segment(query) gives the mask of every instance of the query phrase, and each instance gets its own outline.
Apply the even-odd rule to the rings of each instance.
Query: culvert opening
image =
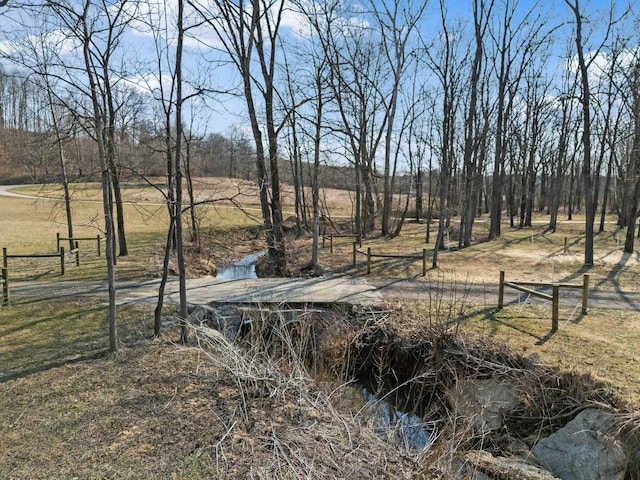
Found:
[[[318,386],[331,394],[335,406],[370,424],[381,438],[409,448],[423,448],[429,444],[435,434],[435,422],[427,418],[429,406],[422,388],[403,372],[408,372],[407,363],[410,359],[405,359],[397,367],[379,363],[391,360],[377,357],[371,352],[366,353],[365,344],[351,345],[351,339],[382,312],[374,309],[348,305],[290,304],[268,305],[233,305],[213,303],[207,307],[191,308],[191,316],[219,331],[247,351],[265,353],[283,369],[293,370],[301,367]]]

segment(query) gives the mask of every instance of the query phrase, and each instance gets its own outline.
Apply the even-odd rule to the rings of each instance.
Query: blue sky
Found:
[[[210,82],[210,87],[221,90],[239,86],[239,77],[231,65],[213,67],[209,60],[220,55],[203,46],[203,42],[213,46],[217,44],[215,36],[210,28],[201,28],[196,33],[198,41],[191,39],[186,42],[187,52],[185,63],[186,77],[196,83]],[[242,99],[224,95],[217,95],[204,102],[195,102],[190,105],[195,128],[202,132],[218,131],[223,132],[236,125],[246,129],[247,121]],[[138,25],[139,31],[130,31],[125,38],[122,59],[127,64],[129,72],[128,81],[146,89],[148,85],[157,85],[159,80],[156,72],[150,62],[153,58],[153,43],[151,37]],[[572,12],[563,0],[535,2],[531,0],[522,0],[518,3],[518,10],[522,15],[536,4],[541,14],[547,16],[552,24],[562,25],[557,32],[556,52],[558,56],[564,53],[566,46],[570,41],[571,32]],[[612,5],[620,12],[626,7],[627,2],[608,2],[601,0],[581,0],[581,9],[590,20],[584,24],[586,29],[594,27],[594,32],[587,37],[588,47],[599,44],[606,13]],[[439,29],[439,2],[432,0],[428,4],[426,14],[422,24],[422,35],[426,38],[433,37],[435,29]],[[471,21],[471,0],[463,1],[448,0],[446,4],[451,21],[458,17],[462,23],[468,25]],[[19,37],[20,31],[8,21],[8,16],[19,16],[19,11],[10,9],[0,12],[0,27],[5,26],[0,31],[0,45],[10,39]],[[283,23],[283,32],[285,36],[300,28],[301,17],[287,10]],[[38,25],[38,20],[24,15],[21,21],[33,21]],[[170,7],[175,4],[175,0],[168,0],[161,4]],[[501,0],[496,3],[501,6],[506,0]],[[73,0],[73,4],[79,6],[80,2]]]

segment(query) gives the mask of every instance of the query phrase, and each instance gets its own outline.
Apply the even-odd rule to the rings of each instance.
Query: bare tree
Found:
[[[70,249],[74,249],[73,238],[73,221],[67,164],[66,145],[70,132],[70,125],[65,125],[65,116],[72,117],[63,99],[59,97],[64,89],[57,88],[60,82],[58,78],[59,72],[55,70],[58,62],[57,43],[52,39],[55,35],[43,28],[15,42],[8,52],[2,52],[2,56],[30,72],[30,77],[46,96],[50,122],[50,127],[54,140],[63,192],[65,213]],[[25,25],[25,30],[29,30]]]
[[[102,2],[94,6],[90,0],[86,0],[83,4],[61,2],[48,2],[47,6],[60,22],[65,29],[80,45],[83,65],[81,69],[87,85],[86,91],[91,103],[91,126],[98,149],[101,174],[102,198],[105,225],[107,274],[109,305],[108,321],[109,325],[109,349],[114,353],[118,348],[116,305],[115,260],[115,235],[113,218],[112,187],[113,178],[110,160],[110,150],[113,139],[109,137],[112,132],[109,124],[110,100],[105,98],[109,94],[112,81],[110,59],[118,46],[125,28],[130,18],[127,11],[127,2],[121,2],[114,8],[109,4]]]
[[[243,93],[247,108],[256,149],[256,162],[262,214],[270,261],[276,275],[283,275],[287,273],[280,188],[278,157],[278,134],[283,125],[276,126],[275,113],[276,59],[278,52],[278,40],[285,3],[268,0],[241,0],[237,2],[229,0],[212,0],[212,10],[202,3],[190,2],[200,14],[203,22],[212,28],[221,42],[225,51],[241,77]],[[267,149],[265,158],[265,139],[261,127],[261,116],[266,127],[266,139]],[[260,107],[255,97],[255,91],[259,92],[262,102],[262,116],[259,111]]]
[[[541,45],[544,45],[547,34],[544,30],[545,23],[540,15],[536,15],[536,4],[518,18],[517,14],[520,0],[505,0],[500,21],[495,31],[491,30],[494,46],[494,58],[496,73],[497,90],[495,94],[496,109],[493,171],[492,175],[491,216],[489,234],[489,240],[500,237],[505,177],[505,164],[509,151],[511,139],[509,129],[515,102],[519,93],[521,81],[529,63],[534,61]]]
[[[473,5],[474,33],[475,48],[471,65],[469,88],[469,99],[465,114],[465,123],[463,161],[464,185],[462,213],[460,219],[460,234],[459,245],[467,247],[471,244],[473,224],[477,208],[478,197],[477,192],[482,185],[483,163],[484,158],[480,149],[483,138],[487,136],[488,123],[485,118],[484,128],[478,120],[478,103],[481,99],[484,66],[485,60],[485,37],[493,11],[494,1],[474,0]]]
[[[460,50],[460,31],[453,32],[448,24],[447,11],[444,0],[440,0],[440,18],[442,30],[440,36],[442,47],[435,55],[426,49],[428,63],[430,68],[438,80],[440,89],[438,93],[441,98],[438,154],[440,166],[439,197],[438,230],[432,260],[432,268],[438,268],[438,251],[444,247],[445,230],[448,225],[449,213],[449,199],[454,161],[454,147],[456,135],[456,116],[459,105],[457,99],[460,93],[462,75],[460,65],[462,61]]]
[[[390,77],[388,85],[377,85],[383,92],[381,96],[384,101],[385,119],[383,125],[385,129],[384,138],[383,197],[382,205],[381,234],[390,235],[390,219],[392,204],[393,187],[392,162],[392,151],[394,142],[398,142],[398,127],[395,123],[401,91],[401,85],[410,62],[414,55],[410,45],[410,41],[418,28],[428,3],[424,1],[415,1],[385,0],[381,2],[375,2],[370,0],[369,5],[377,26],[381,47],[390,72]]]
[[[630,118],[631,147],[628,153],[628,161],[626,185],[623,203],[626,208],[626,230],[624,252],[633,254],[636,234],[636,229],[640,203],[640,55],[637,48],[629,50],[630,59],[627,65],[619,66],[624,80],[624,87],[623,103],[628,111]]]
[[[585,216],[585,240],[584,263],[587,267],[593,265],[594,251],[594,225],[596,210],[596,203],[594,194],[595,184],[595,177],[599,173],[593,171],[592,158],[592,135],[591,131],[592,125],[592,108],[589,69],[598,56],[602,47],[606,42],[613,23],[613,6],[611,10],[603,40],[599,47],[587,58],[584,51],[585,43],[583,28],[583,13],[580,6],[579,0],[564,0],[572,12],[575,20],[574,33],[578,66],[580,78],[582,113],[582,134],[581,138],[583,151],[582,173]]]

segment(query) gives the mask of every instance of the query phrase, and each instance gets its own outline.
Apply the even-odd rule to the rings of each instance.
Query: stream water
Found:
[[[380,399],[363,387],[356,386],[353,388],[360,388],[363,400],[366,403],[362,410],[362,414],[366,415],[372,420],[374,428],[377,434],[383,438],[389,439],[399,445],[421,449],[430,444],[433,440],[434,429],[419,416],[413,413],[400,410],[393,404],[388,401]]]
[[[433,441],[434,430],[432,425],[415,413],[404,411],[390,399],[378,397],[361,384],[356,383],[345,387],[340,403],[363,420],[370,423],[378,435],[385,440],[410,448],[422,449]],[[237,262],[219,267],[216,277],[224,279],[244,279],[257,278],[254,263],[268,252],[262,251],[245,256]],[[326,375],[318,375],[317,381],[327,381]]]
[[[260,258],[266,254],[266,251],[261,251],[246,256],[238,261],[228,265],[224,265],[218,268],[216,278],[229,279],[245,279],[258,278],[255,269],[255,262]]]
[[[364,384],[368,382],[353,382],[348,384],[340,383],[326,372],[315,371],[310,375],[315,381],[334,392],[340,391],[338,395],[332,395],[332,402],[337,409],[355,416],[361,422],[372,426],[376,434],[385,441],[410,449],[422,449],[429,445],[433,442],[436,431],[434,423],[411,411],[406,411],[401,405],[405,402],[397,395],[380,396],[371,392]]]

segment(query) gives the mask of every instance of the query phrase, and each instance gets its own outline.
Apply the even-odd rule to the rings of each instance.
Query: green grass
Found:
[[[106,356],[108,349],[107,309],[104,302],[99,298],[76,301],[66,297],[62,298],[13,300],[11,306],[0,309],[0,383],[41,372],[67,364]],[[150,336],[153,321],[147,310],[129,306],[118,308],[119,325],[119,336],[125,344]]]

